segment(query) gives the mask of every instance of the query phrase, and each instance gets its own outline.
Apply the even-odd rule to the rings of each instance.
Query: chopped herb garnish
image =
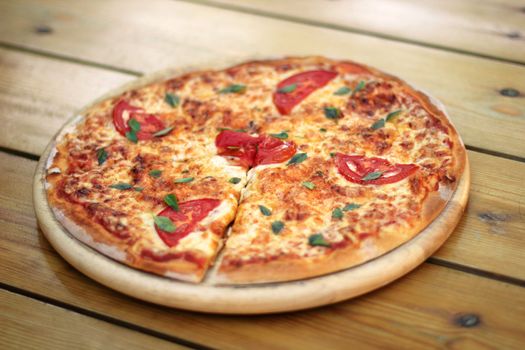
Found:
[[[163,231],[170,233],[171,233],[175,232],[176,228],[176,227],[172,221],[168,217],[162,216],[153,216],[154,221],[157,227]]]
[[[180,101],[180,97],[176,95],[170,93],[166,93],[165,98],[166,103],[167,103],[172,107],[176,107],[179,105]]]
[[[264,216],[270,216],[272,213],[270,209],[262,205],[259,205],[259,208],[261,212]]]
[[[233,177],[228,180],[228,181],[233,184],[239,184],[237,183],[241,182],[241,178],[235,177]]]
[[[136,120],[137,119],[132,118],[130,120],[129,118],[128,124],[133,132],[134,130],[135,134],[136,132],[140,131],[141,127],[140,123]]]
[[[363,181],[368,181],[377,179],[381,177],[383,173],[383,172],[380,171],[377,171],[369,173],[362,178]]]
[[[249,130],[245,129],[235,129],[224,127],[219,127],[218,126],[217,131],[225,131],[225,130],[237,132],[246,132]]]
[[[338,219],[342,219],[343,217],[343,211],[339,208],[335,208],[332,212],[332,218]]]
[[[105,149],[103,148],[101,148],[97,150],[96,153],[98,161],[98,164],[101,165],[107,160],[108,155]]]
[[[319,234],[314,234],[308,237],[308,243],[312,246],[319,246],[330,247],[330,244],[324,239],[323,235],[318,233]]]
[[[246,90],[246,86],[242,84],[232,84],[218,91],[222,94],[229,93],[242,93]]]
[[[137,143],[138,141],[138,139],[135,131],[132,130],[127,132],[126,131],[125,135],[127,139],[134,143]]]
[[[182,178],[174,180],[174,183],[186,183],[190,182],[194,180],[194,177],[184,177],[186,178]]]
[[[391,112],[386,116],[385,121],[387,122],[389,121],[401,113],[403,111],[401,109]]]
[[[324,113],[327,119],[337,119],[342,118],[342,113],[338,108],[334,107],[324,107]]]
[[[350,204],[346,204],[343,208],[343,211],[351,211],[360,207],[361,207],[361,205],[354,203],[348,203]]]
[[[296,89],[297,85],[297,84],[294,83],[283,87],[279,89],[278,90],[279,93],[288,93],[292,92]]]
[[[269,134],[270,136],[280,139],[287,139],[289,135],[284,131],[282,131],[282,132],[274,134]]]
[[[325,128],[320,128],[319,131],[322,132],[327,132],[327,129]]]
[[[336,95],[340,96],[345,95],[351,92],[351,89],[345,86],[340,88],[334,92],[334,95]]]
[[[297,153],[288,161],[287,165],[299,164],[300,163],[307,159],[307,153]]]
[[[311,182],[307,181],[303,182],[302,181],[302,186],[308,188],[310,190],[316,189],[315,188],[315,184]]]
[[[354,95],[365,87],[366,83],[364,81],[360,81],[354,90],[352,94],[352,96]]]
[[[381,128],[385,126],[385,119],[380,119],[377,121],[373,124],[372,124],[371,128],[374,130],[380,129]]]
[[[123,190],[131,189],[133,186],[127,183],[123,183],[121,182],[119,183],[110,185],[109,187],[114,189]]]
[[[140,192],[144,190],[144,188],[142,187],[134,187],[133,189],[138,192]]]
[[[337,154],[335,152],[331,152],[329,153],[330,157],[333,157]]]
[[[149,175],[152,177],[157,178],[161,176],[162,172],[161,170],[154,169],[149,172]]]
[[[174,126],[171,126],[156,132],[152,135],[155,137],[160,137],[165,135],[172,131],[174,128]]]
[[[178,201],[175,195],[173,194],[169,194],[164,197],[164,202],[174,210],[179,212],[179,208]]]
[[[278,220],[279,221],[275,221],[271,223],[272,232],[275,234],[279,234],[282,230],[284,228],[284,224],[283,222]]]

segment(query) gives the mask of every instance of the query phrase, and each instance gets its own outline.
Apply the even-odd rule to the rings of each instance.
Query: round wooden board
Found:
[[[470,185],[470,171],[467,159],[463,175],[453,196],[443,211],[428,227],[406,243],[383,255],[361,265],[338,272],[310,279],[289,282],[233,286],[223,285],[214,285],[205,281],[200,284],[181,282],[134,269],[101,254],[74,238],[56,219],[47,201],[44,178],[47,162],[54,148],[55,140],[61,131],[52,140],[40,160],[34,178],[34,206],[39,225],[47,239],[63,258],[76,268],[93,279],[111,288],[136,298],[162,305],[195,311],[230,314],[256,314],[273,313],[298,310],[330,304],[361,295],[385,285],[404,275],[422,263],[444,243],[459,222],[467,202]],[[107,98],[167,76],[180,74],[184,72],[204,67],[192,67],[184,69],[176,69],[153,74],[126,85],[102,97],[90,105],[95,104]],[[78,122],[80,118],[75,116],[61,129],[65,130]],[[79,111],[78,115],[82,115],[89,106]],[[439,101],[433,101],[441,108]]]

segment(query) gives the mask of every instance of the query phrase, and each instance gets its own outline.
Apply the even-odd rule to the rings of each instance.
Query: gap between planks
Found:
[[[164,333],[115,318],[86,309],[73,305],[36,293],[23,289],[6,284],[0,281],[0,289],[46,303],[75,313],[93,318],[128,329],[147,335],[151,336],[191,348],[196,349],[208,350],[213,348],[193,342]]]
[[[474,57],[487,59],[507,63],[514,64],[525,67],[525,63],[512,59],[474,52],[437,44],[433,44],[411,39],[360,29],[353,27],[347,27],[342,25],[334,24],[297,17],[290,15],[274,13],[262,10],[243,7],[238,5],[219,3],[208,0],[171,0],[174,1],[188,3],[195,5],[217,8],[233,12],[236,12],[268,18],[288,21],[293,23],[329,29],[368,36],[391,41],[399,42],[411,45],[435,49]]]

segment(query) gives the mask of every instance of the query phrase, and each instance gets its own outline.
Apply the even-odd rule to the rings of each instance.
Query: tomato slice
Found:
[[[258,149],[255,158],[254,163],[255,165],[280,163],[285,161],[291,158],[296,152],[296,148],[295,143],[291,142],[285,142],[270,136],[263,136],[262,141],[258,145]]]
[[[346,155],[338,152],[335,156],[335,162],[338,169],[339,173],[349,181],[354,183],[365,184],[373,184],[378,185],[394,183],[399,181],[411,175],[417,171],[418,166],[414,164],[392,164],[388,161],[384,159],[375,157],[369,157],[354,155]],[[371,178],[368,180],[366,179],[367,175]],[[373,174],[377,176],[369,176]]]
[[[142,140],[147,140],[153,138],[153,134],[165,128],[164,123],[155,115],[146,113],[141,108],[133,106],[124,100],[120,100],[115,106],[112,114],[113,118],[113,122],[117,131],[122,135],[125,136],[126,132],[130,132],[129,119],[135,119],[140,125],[140,129],[137,133],[137,139]]]
[[[314,70],[295,74],[282,81],[277,85],[277,89],[273,95],[273,101],[279,112],[283,115],[288,115],[294,107],[314,91],[326,85],[330,81],[337,76],[336,72],[321,70]],[[294,91],[286,92],[280,90],[294,84],[296,85]]]
[[[246,133],[227,130],[223,130],[216,138],[215,144],[218,149],[218,154],[224,156],[229,156],[238,158],[242,166],[247,167],[251,167],[263,164],[270,164],[282,162],[290,158],[295,154],[296,148],[294,142],[285,142],[273,137],[267,136],[252,136]]]
[[[261,142],[261,138],[258,136],[252,136],[246,133],[228,130],[224,130],[217,135],[215,142],[216,146],[219,150],[218,154],[224,156],[229,156],[238,158],[242,166],[246,167],[250,167],[254,165],[254,161],[257,151],[257,145]]]
[[[176,211],[170,207],[165,208],[157,215],[167,217],[176,225],[176,230],[171,233],[161,230],[158,226],[154,226],[160,238],[170,247],[177,245],[180,240],[192,232],[200,221],[206,217],[209,213],[220,204],[221,200],[204,198],[179,203],[179,211]]]

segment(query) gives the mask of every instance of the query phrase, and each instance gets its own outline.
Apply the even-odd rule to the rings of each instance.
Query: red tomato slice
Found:
[[[256,166],[262,164],[269,164],[282,162],[290,158],[295,154],[296,148],[294,142],[284,142],[278,139],[268,136],[252,136],[246,133],[224,130],[216,138],[215,142],[218,149],[218,154],[224,156],[229,156],[238,158],[242,166],[247,167]]]
[[[261,138],[257,136],[252,136],[246,133],[227,130],[224,130],[217,135],[215,143],[219,150],[218,154],[224,156],[229,156],[238,158],[242,166],[247,167],[253,166],[256,153],[257,153],[257,146],[260,142]]]
[[[373,184],[378,185],[394,183],[399,181],[413,174],[418,168],[418,166],[414,164],[392,164],[388,161],[384,159],[375,157],[367,157],[355,155],[345,155],[341,153],[337,153],[335,156],[335,162],[338,169],[339,173],[349,181],[354,183],[365,184]],[[362,180],[368,175],[379,171],[381,174],[378,178],[369,180]]]
[[[255,158],[254,163],[255,165],[266,164],[280,163],[285,161],[291,158],[296,152],[296,148],[295,143],[291,142],[285,142],[270,136],[265,136],[261,142],[259,143],[257,152]]]
[[[167,246],[172,247],[178,244],[179,240],[185,237],[194,230],[198,223],[208,215],[210,211],[211,211],[219,205],[221,201],[216,199],[211,199],[205,198],[179,203],[179,211],[176,211],[170,207],[166,208],[157,215],[167,217],[176,225],[176,230],[172,233],[164,231],[155,225],[156,230],[159,236]]]
[[[130,119],[135,119],[141,125],[140,131],[137,132],[137,139],[142,140],[147,140],[153,138],[153,134],[165,128],[165,124],[154,115],[146,113],[140,108],[131,105],[127,102],[121,99],[115,106],[113,110],[113,122],[117,131],[124,137],[127,131],[128,133],[131,129],[128,123]]]
[[[282,81],[277,85],[277,89],[273,95],[273,100],[276,107],[282,115],[288,115],[294,107],[314,91],[326,85],[331,80],[337,76],[336,72],[320,70],[314,70],[300,73],[293,75]],[[280,89],[291,85],[296,84],[295,90],[288,92],[280,92]]]

